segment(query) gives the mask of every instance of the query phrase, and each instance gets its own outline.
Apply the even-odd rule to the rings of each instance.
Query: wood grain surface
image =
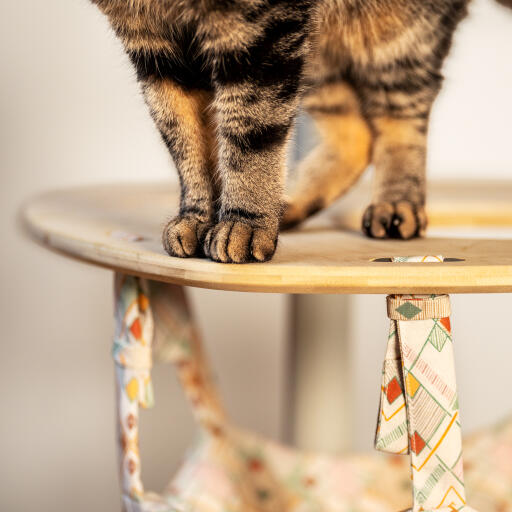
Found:
[[[424,239],[405,241],[367,239],[359,231],[360,216],[369,199],[369,189],[363,183],[338,203],[297,230],[283,233],[275,257],[271,262],[240,265],[215,263],[204,259],[182,259],[170,257],[164,253],[160,240],[164,220],[176,212],[178,200],[177,189],[169,183],[102,185],[76,188],[45,193],[27,202],[22,210],[22,218],[30,234],[44,245],[66,255],[97,265],[162,281],[213,289],[289,293],[439,293],[512,292],[512,183],[497,182],[447,183],[432,184],[429,194],[428,208],[432,235]],[[465,261],[426,264],[374,262],[380,257],[442,254],[449,258],[459,258]]]

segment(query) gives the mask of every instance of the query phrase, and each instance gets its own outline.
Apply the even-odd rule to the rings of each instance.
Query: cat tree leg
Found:
[[[302,449],[343,453],[350,448],[353,435],[350,412],[353,408],[350,390],[352,380],[350,359],[351,345],[349,336],[353,297],[346,295],[315,295],[290,295],[291,309],[290,371],[289,398],[287,402],[290,408],[287,434],[292,443]]]
[[[376,449],[393,453],[410,454],[413,485],[413,505],[411,512],[429,511],[452,512],[456,511],[475,512],[466,503],[463,469],[461,427],[455,374],[453,344],[450,323],[450,301],[448,295],[396,295],[387,297],[387,307],[391,325],[384,368],[380,410],[376,439]]]

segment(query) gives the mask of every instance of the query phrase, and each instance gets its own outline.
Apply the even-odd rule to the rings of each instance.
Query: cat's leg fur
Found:
[[[282,224],[283,228],[292,227],[330,204],[344,193],[361,175],[368,165],[371,153],[372,135],[366,119],[362,116],[359,99],[349,83],[337,78],[327,80],[313,87],[304,97],[303,106],[314,121],[320,136],[320,143],[297,165],[297,180],[284,213]]]
[[[273,7],[262,14],[267,18],[256,25],[260,34],[242,50],[221,52],[218,56],[214,79],[216,88],[214,105],[219,149],[218,168],[222,183],[221,201],[217,224],[209,230],[204,243],[204,253],[215,261],[241,263],[251,261],[265,261],[271,258],[276,248],[282,208],[282,198],[286,168],[286,149],[299,102],[299,94],[306,49],[306,27],[309,17],[310,1],[293,2],[273,2]]]
[[[371,160],[375,167],[374,191],[372,201],[364,216],[363,229],[369,236],[381,238],[389,237],[408,238],[421,235],[427,223],[424,211],[425,191],[426,137],[431,106],[439,90],[442,80],[440,69],[451,44],[452,35],[458,22],[465,14],[467,0],[438,0],[433,4],[418,2],[389,3],[385,2],[325,2],[319,19],[320,29],[317,33],[318,52],[313,62],[312,78],[343,76],[353,87],[360,100],[363,115],[372,133],[370,143],[363,124],[353,115],[348,125],[362,140],[362,146],[373,143]],[[339,139],[338,144],[333,139],[332,145],[337,154],[337,164],[330,166],[320,153],[314,153],[301,164],[304,174],[292,196],[292,201],[284,219],[286,223],[295,223],[302,217],[323,207],[344,188],[344,179],[352,179],[366,167],[354,141],[339,135],[336,130],[345,130],[342,126],[327,121],[324,126]],[[342,155],[350,154],[351,148],[358,156],[348,173],[342,162]],[[318,191],[313,184],[315,172],[322,177]],[[320,100],[328,105],[332,98],[319,96]],[[328,150],[323,153],[325,158],[333,152]]]
[[[436,11],[424,3],[419,10],[408,13],[408,31],[403,30],[396,41],[380,37],[388,46],[388,52],[379,53],[379,46],[375,45],[373,58],[358,63],[352,77],[362,101],[364,112],[374,132],[373,154],[372,159],[375,169],[372,201],[364,214],[362,223],[363,231],[369,236],[377,238],[389,237],[407,239],[424,234],[427,222],[425,211],[426,177],[426,149],[428,124],[431,108],[442,84],[441,67],[450,47],[454,30],[466,11],[466,0],[439,1]]]
[[[275,251],[282,208],[282,196],[286,158],[286,146],[296,113],[308,46],[308,26],[315,0],[235,0],[228,2],[203,1],[199,2],[128,2],[124,0],[93,0],[107,16],[134,64],[152,115],[175,161],[181,184],[181,206],[179,216],[167,225],[163,235],[165,249],[172,255],[185,257],[198,253],[199,246],[214,260],[224,262],[266,261]],[[214,94],[211,111],[214,119],[215,137],[211,136],[207,119],[208,91]],[[221,185],[218,215],[214,210],[216,181],[211,177],[213,167]],[[215,162],[209,157],[215,152]]]
[[[410,94],[367,91],[366,98],[369,105],[370,121],[374,132],[373,159],[375,170],[371,205],[366,209],[363,218],[363,231],[369,236],[377,238],[392,237],[406,239],[422,235],[426,227],[425,202],[426,180],[426,143],[428,119],[432,98],[424,99]],[[390,103],[389,96],[397,100]]]
[[[178,215],[168,221],[162,233],[163,246],[168,254],[179,257],[189,257],[202,254],[202,245],[205,235],[215,218],[215,204],[218,186],[216,179],[216,146],[212,111],[213,89],[208,74],[203,71],[205,62],[194,42],[194,31],[184,25],[160,43],[165,47],[129,49],[128,53],[133,63],[152,117],[172,157],[179,176],[180,188],[180,206]]]
[[[297,106],[297,100],[282,101],[277,97],[278,89],[271,86],[264,90],[235,84],[218,87],[215,103],[217,117],[219,152],[218,170],[222,181],[221,201],[218,222],[209,232],[205,240],[204,253],[215,261],[240,263],[250,261],[266,261],[273,255],[276,248],[280,219],[282,211],[282,196],[286,170],[286,148]]]
[[[215,137],[211,112],[213,89],[210,72],[206,69],[208,64],[198,44],[194,27],[182,22],[179,27],[172,24],[175,17],[168,6],[158,2],[145,4],[120,0],[93,0],[107,16],[114,30],[121,40],[135,68],[149,110],[174,161],[178,172],[181,190],[179,214],[168,222],[163,231],[163,246],[171,256],[187,257],[202,253],[203,238],[215,217],[214,204],[218,187],[215,179],[216,157]]]
[[[180,185],[180,206],[178,215],[169,221],[163,231],[162,239],[165,250],[172,256],[189,257],[202,253],[202,243],[207,230],[213,224],[215,213],[214,205],[216,185],[215,168],[215,145],[209,110],[211,103],[211,94],[205,91],[195,90],[187,90],[171,80],[158,80],[144,86],[145,97],[157,126],[178,170]]]

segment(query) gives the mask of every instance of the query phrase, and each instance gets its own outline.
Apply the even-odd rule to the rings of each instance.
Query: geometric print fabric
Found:
[[[448,295],[414,296],[388,296],[388,311],[391,318],[391,325],[383,370],[383,379],[375,445],[376,449],[386,452],[411,455],[413,489],[413,512],[436,510],[440,511],[471,510],[466,504],[463,470],[461,425],[456,384],[452,338],[449,317],[433,317],[441,312],[445,314],[450,312]]]

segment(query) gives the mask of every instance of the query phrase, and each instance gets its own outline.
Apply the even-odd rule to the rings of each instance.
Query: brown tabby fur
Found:
[[[424,211],[426,139],[430,109],[442,83],[440,70],[457,23],[465,15],[467,0],[93,0],[109,19],[134,64],[150,111],[174,160],[180,176],[181,195],[180,214],[169,222],[163,233],[163,245],[170,255],[184,257],[204,255],[221,262],[266,261],[276,249],[279,225],[292,226],[337,199],[372,162],[376,169],[373,198],[363,218],[363,229],[368,236],[409,238],[420,235],[427,225]],[[300,102],[317,124],[323,142],[298,165],[300,178],[282,215],[287,145]]]

